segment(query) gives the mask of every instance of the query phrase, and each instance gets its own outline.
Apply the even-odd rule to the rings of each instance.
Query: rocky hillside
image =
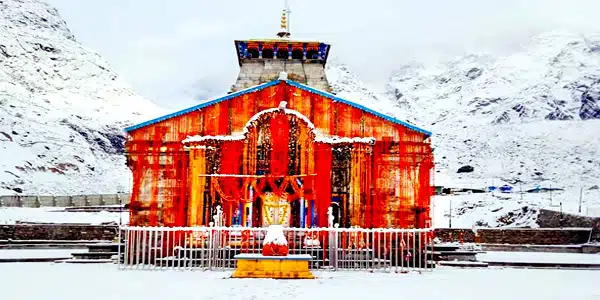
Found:
[[[33,0],[1,0],[0,6],[0,104],[0,194],[39,194],[113,193],[128,190],[130,180],[123,156],[124,126],[161,113],[155,105],[139,96],[113,72],[105,61],[97,54],[78,43],[54,8],[44,3]]]
[[[436,162],[435,184],[463,188],[485,188],[490,185],[511,184],[516,192],[538,187],[561,190],[537,194],[495,194],[478,196],[436,197],[436,216],[438,226],[447,226],[449,216],[455,216],[455,226],[535,226],[538,211],[541,207],[578,213],[580,196],[582,200],[581,213],[595,215],[600,214],[600,143],[598,139],[600,135],[600,35],[581,35],[563,32],[553,32],[535,38],[511,55],[502,57],[482,54],[467,55],[442,64],[411,64],[402,66],[391,76],[384,93],[376,93],[362,82],[344,65],[329,64],[327,72],[328,78],[338,95],[360,102],[410,122],[433,132],[432,138]],[[449,214],[449,201],[453,201],[453,213]]]
[[[586,36],[562,32],[553,32],[535,38],[518,52],[506,57],[497,57],[482,55],[470,55],[445,64],[432,66],[424,65],[408,65],[401,68],[392,76],[387,86],[388,96],[396,101],[399,108],[408,112],[415,122],[435,132],[433,139],[436,149],[437,171],[457,177],[476,178],[498,178],[510,183],[520,182],[558,187],[592,187],[600,182],[600,144],[597,139],[600,134],[600,36]],[[457,169],[466,165],[473,166],[473,172],[457,174]]]

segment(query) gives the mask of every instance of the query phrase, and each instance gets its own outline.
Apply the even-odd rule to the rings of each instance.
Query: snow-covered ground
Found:
[[[81,265],[36,263],[32,264],[0,264],[1,293],[4,299],[34,300],[41,299],[81,299],[92,300],[143,299],[147,300],[182,299],[192,300],[251,299],[307,300],[320,299],[404,299],[480,299],[497,300],[514,299],[600,299],[600,290],[597,285],[600,280],[600,272],[580,270],[556,270],[500,269],[494,268],[473,270],[440,268],[423,274],[395,274],[331,272],[315,274],[320,278],[313,280],[226,279],[232,272],[176,272],[120,271],[113,264]]]
[[[433,226],[439,228],[447,228],[451,219],[453,228],[492,227],[501,227],[505,226],[514,227],[537,227],[536,221],[539,208],[560,211],[562,202],[562,211],[566,213],[600,217],[600,194],[599,190],[585,191],[582,199],[581,212],[579,212],[579,190],[569,190],[565,191],[554,191],[550,193],[512,193],[508,194],[497,192],[489,193],[462,194],[442,196],[436,196],[432,197],[433,209]],[[452,207],[452,213],[449,212]]]
[[[565,253],[532,252],[514,252],[492,251],[488,251],[485,253],[476,254],[477,260],[485,262],[525,262],[548,263],[559,263],[582,264],[600,264],[600,254]]]
[[[122,212],[124,213],[102,211],[100,212],[67,212],[63,211],[59,208],[23,208],[7,207],[5,208],[0,208],[0,224],[13,224],[18,221],[27,222],[52,223],[73,223],[98,224],[112,222],[126,224],[129,219],[128,212]]]

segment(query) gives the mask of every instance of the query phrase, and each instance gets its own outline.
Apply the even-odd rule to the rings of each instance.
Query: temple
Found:
[[[288,39],[290,36],[285,9],[282,16],[281,30],[277,35],[278,39],[242,40],[235,41],[235,45],[240,69],[238,78],[230,91],[236,91],[265,83],[277,79],[281,72],[287,72],[290,80],[307,85],[323,91],[330,91],[330,87],[327,81],[324,68],[330,51],[330,45],[316,41],[296,41]]]
[[[130,207],[130,226],[205,226],[212,225],[260,227],[276,223],[292,227],[326,227],[332,225],[327,213],[331,207],[334,222],[342,227],[358,226],[364,228],[421,228],[430,226],[431,171],[433,167],[433,155],[428,131],[332,94],[324,72],[331,45],[315,41],[291,41],[287,24],[282,17],[282,31],[273,39],[234,41],[241,72],[228,95],[127,128],[126,154],[127,163],[133,174],[133,187]]]

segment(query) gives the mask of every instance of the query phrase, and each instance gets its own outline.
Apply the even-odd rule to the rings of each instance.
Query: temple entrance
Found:
[[[222,219],[217,223],[227,226],[261,227],[275,224],[303,228],[328,226],[328,209],[333,208],[334,222],[344,227],[360,225],[366,222],[364,205],[371,200],[367,188],[370,183],[369,171],[373,144],[370,138],[346,138],[317,136],[314,126],[306,117],[296,111],[285,109],[285,101],[277,108],[264,110],[253,116],[247,123],[241,135],[221,136],[202,136],[184,141],[189,152],[191,185],[187,225],[209,225],[219,206]]]
[[[211,216],[215,215],[219,206],[223,216],[219,223],[226,226],[265,227],[274,224],[294,227],[311,227],[314,223],[315,207],[314,200],[310,200],[304,197],[311,193],[304,188],[304,183],[314,180],[314,176],[300,175],[277,176],[265,175],[235,175],[205,174],[204,179],[209,187],[204,193],[203,202],[201,211],[195,211],[199,216],[199,223],[212,222]]]

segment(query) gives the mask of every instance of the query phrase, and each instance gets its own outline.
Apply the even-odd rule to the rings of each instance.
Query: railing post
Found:
[[[336,270],[338,269],[338,251],[339,247],[338,246],[339,236],[338,232],[339,224],[335,223],[337,224],[334,224],[333,233],[333,243],[330,243],[330,252],[332,257],[330,261],[331,265],[335,271]]]
[[[122,269],[121,258],[121,231],[122,229],[120,225],[118,228],[118,235],[117,246],[118,244],[117,259],[118,269]]]

